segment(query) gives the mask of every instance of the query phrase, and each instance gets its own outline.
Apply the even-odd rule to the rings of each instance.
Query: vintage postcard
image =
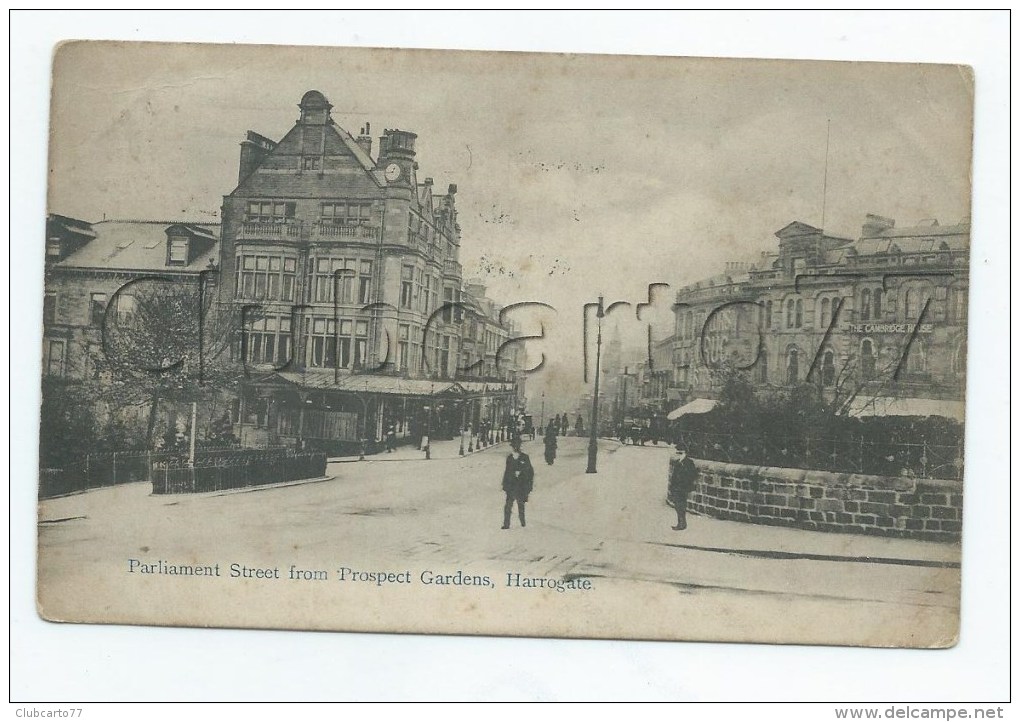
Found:
[[[68,622],[622,639],[697,640],[930,648],[953,646],[959,635],[974,77],[960,66],[71,41],[54,55],[46,235],[38,537],[38,610],[44,619]]]

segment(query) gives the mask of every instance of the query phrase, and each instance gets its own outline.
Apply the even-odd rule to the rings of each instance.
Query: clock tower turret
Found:
[[[415,155],[415,143],[417,136],[414,132],[386,129],[380,140],[380,153],[378,165],[383,171],[386,182],[390,185],[394,184],[412,186],[414,180],[412,176],[416,166],[414,159]]]

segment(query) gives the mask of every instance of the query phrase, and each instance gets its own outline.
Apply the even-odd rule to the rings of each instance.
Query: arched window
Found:
[[[830,298],[824,298],[821,300],[819,324],[819,328],[823,330],[829,326],[830,322]]]
[[[911,345],[908,353],[907,366],[909,372],[912,373],[922,374],[926,372],[927,368],[926,363],[926,351],[923,343],[920,338],[915,338]]]
[[[786,306],[786,324],[787,328],[794,328],[794,315],[795,303],[793,299],[788,299]]]
[[[765,303],[765,316],[764,325],[765,329],[771,329],[772,323],[773,306],[773,302],[770,300]]]
[[[952,288],[951,293],[950,321],[961,323],[965,322],[967,313],[967,288]]]
[[[802,327],[803,317],[803,303],[802,299],[797,299],[795,309],[795,326],[798,328]]]
[[[824,386],[829,387],[833,386],[835,382],[835,373],[834,354],[831,350],[825,352],[823,356],[822,371],[822,381]]]
[[[767,353],[763,350],[758,357],[757,366],[757,378],[758,382],[763,384],[768,382],[768,364]]]
[[[882,314],[882,289],[876,289],[873,291],[872,304],[873,318],[876,320],[881,320]]]
[[[799,378],[799,352],[797,348],[792,348],[788,351],[787,368],[787,382],[789,385],[793,385],[797,383]]]
[[[908,322],[916,319],[918,298],[918,292],[912,289],[908,289],[905,293],[904,300],[904,320]]]
[[[952,365],[952,372],[956,375],[965,375],[966,371],[966,361],[967,351],[965,341],[960,341],[953,356]]]
[[[871,317],[871,289],[863,289],[861,297],[860,320],[869,320]]]
[[[875,369],[876,361],[873,343],[871,339],[864,339],[861,344],[861,370],[864,378],[872,378],[875,373]]]

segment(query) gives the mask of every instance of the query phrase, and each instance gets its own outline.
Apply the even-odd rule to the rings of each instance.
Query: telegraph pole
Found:
[[[588,449],[588,462],[586,473],[591,474],[597,473],[597,444],[599,387],[600,373],[601,329],[601,324],[604,317],[604,300],[601,295],[598,300],[597,316],[598,324],[594,392],[593,397],[592,419]]]

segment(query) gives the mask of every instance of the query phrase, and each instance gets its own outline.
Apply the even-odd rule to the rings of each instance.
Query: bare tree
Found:
[[[241,366],[230,358],[230,345],[234,337],[235,313],[231,306],[219,307],[215,302],[216,292],[201,278],[191,282],[165,279],[144,279],[123,288],[111,300],[102,327],[102,352],[96,362],[97,375],[91,382],[97,399],[116,405],[149,404],[145,436],[146,444],[151,447],[161,402],[194,402],[210,399],[215,393],[235,390],[242,375]]]
[[[856,355],[849,355],[835,373],[833,383],[827,387],[824,383],[823,372],[817,368],[812,369],[807,380],[817,388],[819,400],[828,414],[846,416],[859,404],[854,403],[862,397],[866,401],[873,401],[880,397],[894,379],[893,375],[896,365],[895,359],[866,372]]]

